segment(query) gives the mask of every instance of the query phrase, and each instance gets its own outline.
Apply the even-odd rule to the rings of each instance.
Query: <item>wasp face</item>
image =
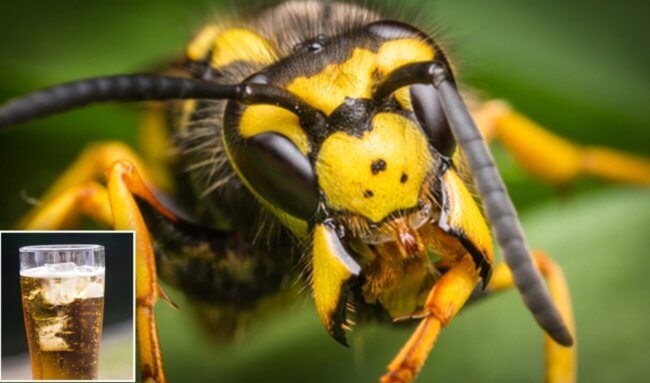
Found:
[[[326,207],[353,235],[362,237],[365,242],[377,243],[392,239],[397,240],[405,255],[423,248],[416,231],[430,214],[429,189],[431,176],[436,166],[436,157],[429,144],[426,136],[416,121],[406,114],[395,111],[381,111],[369,114],[358,110],[363,107],[360,102],[348,101],[339,113],[333,113],[329,123],[334,131],[323,140],[315,160],[315,169],[319,185]],[[360,121],[355,116],[368,116]]]
[[[434,162],[425,137],[417,125],[407,117],[394,113],[381,112],[374,115],[367,126],[353,131],[338,131],[328,136],[323,143],[316,159],[316,171],[321,189],[330,208],[360,216],[373,223],[378,223],[395,212],[417,207],[426,176],[431,172]]]

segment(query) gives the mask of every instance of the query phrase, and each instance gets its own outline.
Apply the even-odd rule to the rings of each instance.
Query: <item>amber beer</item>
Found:
[[[104,284],[103,249],[102,250],[101,265],[88,265],[83,254],[79,256],[78,249],[68,246],[63,250],[57,249],[58,255],[49,261],[64,261],[57,263],[49,263],[45,261],[42,265],[21,270],[20,274],[23,308],[32,369],[33,379],[86,380],[97,379],[99,349],[102,327],[104,296]]]

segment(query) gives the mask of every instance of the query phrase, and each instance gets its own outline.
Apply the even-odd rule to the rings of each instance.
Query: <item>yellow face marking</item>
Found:
[[[277,55],[274,49],[267,40],[255,33],[249,30],[238,28],[234,28],[226,30],[219,34],[214,41],[213,52],[211,64],[213,68],[221,68],[237,61],[251,61],[263,64],[270,64],[276,59]]]
[[[387,41],[380,47],[377,53],[377,65],[381,74],[386,75],[401,66],[417,62],[429,61],[433,60],[435,53],[433,48],[424,41],[412,38],[405,38],[403,39]],[[399,104],[404,108],[408,110],[412,110],[411,100],[409,92],[409,87],[404,87],[395,91],[395,96]]]
[[[423,40],[412,38],[403,38],[405,39],[390,40],[382,44],[378,50],[377,55],[377,66],[381,73],[385,75],[397,68],[405,65],[417,62],[429,61],[433,60],[435,54],[434,49]]]
[[[311,149],[307,135],[301,128],[298,116],[291,112],[285,109],[270,105],[253,105],[245,109],[240,121],[239,131],[240,135],[246,138],[265,132],[276,132],[282,134],[291,140],[300,150],[303,154],[307,154]]]
[[[201,30],[190,43],[187,48],[186,54],[188,58],[194,61],[199,61],[205,58],[212,47],[213,46],[213,42],[216,37],[221,29],[218,25],[208,25]]]
[[[398,103],[399,103],[401,107],[407,110],[412,111],[411,96],[410,97],[409,87],[403,87],[394,92],[394,95]]]
[[[462,232],[480,251],[484,253],[489,260],[493,260],[493,250],[492,239],[486,221],[468,189],[455,171],[449,168],[443,176],[443,186],[445,198],[445,203],[449,207],[446,221],[450,228]]]
[[[433,165],[433,159],[429,151],[426,138],[415,124],[403,116],[391,113],[379,113],[372,118],[373,129],[358,137],[342,132],[337,132],[329,136],[323,143],[316,162],[316,170],[321,188],[324,192],[331,207],[338,210],[346,210],[363,216],[375,222],[379,221],[395,210],[413,207],[417,204],[423,182]]]
[[[287,85],[287,89],[300,97],[308,103],[329,115],[340,105],[344,102],[345,98],[371,98],[373,86],[377,80],[379,75],[384,75],[401,66],[411,63],[432,60],[434,56],[434,50],[426,42],[413,38],[406,38],[385,42],[376,53],[362,48],[354,49],[350,57],[345,62],[327,65],[319,74],[308,77],[298,77]],[[410,98],[406,87],[396,93],[399,102],[405,107],[410,108]]]
[[[346,97],[355,98],[370,98],[373,83],[372,78],[375,67],[375,54],[369,50],[357,48],[353,52],[350,58],[343,63],[331,64],[327,66],[319,73],[310,77],[299,77],[295,79],[287,86],[288,90],[299,96],[305,101],[328,115],[344,102]]]

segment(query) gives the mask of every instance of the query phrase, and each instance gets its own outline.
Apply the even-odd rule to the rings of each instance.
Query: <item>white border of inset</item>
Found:
[[[74,234],[94,234],[117,233],[127,233],[132,234],[133,242],[133,281],[132,286],[133,296],[132,315],[133,321],[132,338],[133,362],[132,375],[133,379],[129,380],[121,379],[76,380],[70,382],[117,382],[132,383],[136,382],[136,366],[137,362],[136,339],[136,271],[136,247],[137,235],[135,230],[0,230],[0,260],[2,256],[2,236],[6,233],[23,233],[36,234],[40,233],[53,234],[63,234],[67,233]],[[1,340],[2,335],[0,330],[0,382],[23,382],[27,383],[36,382],[47,382],[58,383],[63,381],[61,380],[6,380],[2,378],[2,344]],[[2,298],[2,286],[0,282],[0,302]],[[2,262],[0,262],[0,277],[2,274]],[[0,319],[2,316],[2,306],[0,303]]]

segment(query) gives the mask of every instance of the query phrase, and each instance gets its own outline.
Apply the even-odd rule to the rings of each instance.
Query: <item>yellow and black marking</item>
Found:
[[[224,147],[230,158],[253,137],[266,133],[276,133],[286,138],[306,156],[316,163],[316,174],[329,208],[359,215],[377,223],[396,210],[412,208],[416,205],[425,176],[431,172],[434,160],[428,153],[427,141],[421,134],[414,118],[407,87],[399,91],[387,106],[373,101],[373,92],[376,84],[395,68],[410,63],[432,60],[442,53],[430,41],[415,33],[386,38],[368,33],[356,33],[344,39],[322,37],[302,44],[299,51],[272,64],[260,75],[253,76],[248,81],[273,85],[288,90],[324,114],[327,123],[316,128],[304,126],[295,114],[283,108],[271,105],[258,105],[244,106],[236,102],[229,102],[225,110]],[[227,48],[219,37],[230,30],[216,32],[209,28],[207,34],[213,33],[215,44],[205,44],[203,32],[198,38],[205,58]],[[275,51],[271,44],[258,35],[236,33],[243,46],[257,45],[255,52],[265,49]],[[381,158],[386,164],[386,171],[369,173],[369,164]],[[234,170],[250,189],[251,183],[237,166],[237,161],[232,161]],[[342,163],[344,147],[352,148],[356,156]],[[251,65],[257,64],[257,56],[246,57],[240,56],[240,60]],[[274,214],[286,223],[290,220],[284,212],[275,210]],[[255,190],[251,190],[264,205],[273,205]],[[227,66],[215,67],[212,59],[212,71],[228,71]],[[382,141],[395,141],[395,146],[382,148]],[[346,182],[338,179],[341,175],[348,177]],[[411,157],[403,158],[403,152],[409,152]],[[360,168],[353,171],[347,164]]]
[[[318,315],[321,321],[329,333],[340,343],[347,345],[343,329],[349,329],[349,325],[346,319],[346,314],[348,298],[348,282],[360,273],[360,267],[347,252],[337,237],[335,230],[329,223],[315,225],[313,237],[312,262],[311,268],[312,292],[315,302]]]
[[[491,235],[484,217],[466,186],[453,168],[451,162],[443,161],[439,173],[438,178],[440,183],[442,203],[441,213],[438,226],[447,233],[457,238],[463,245],[472,257],[485,285],[489,282],[492,270],[493,250]]]

